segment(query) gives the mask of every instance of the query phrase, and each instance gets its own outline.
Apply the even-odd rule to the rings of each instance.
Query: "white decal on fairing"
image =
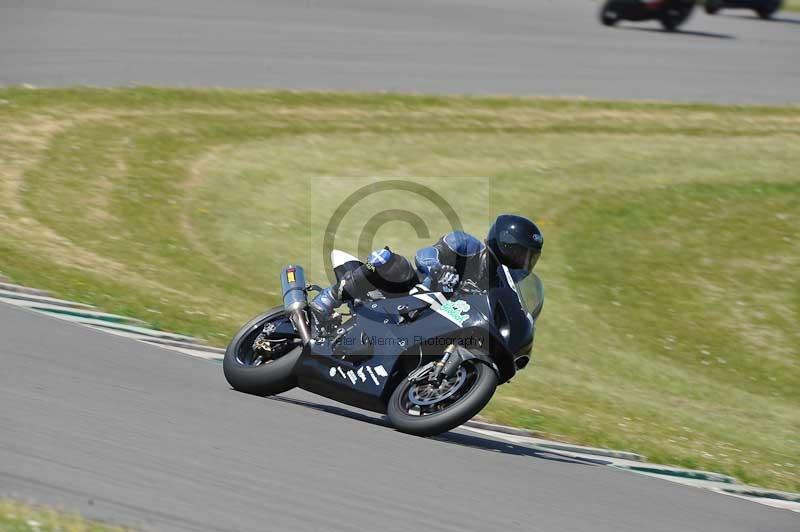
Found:
[[[376,386],[381,384],[379,377],[389,377],[386,369],[381,365],[373,367],[369,366],[364,366],[360,367],[355,370],[349,370],[346,372],[339,366],[330,369],[329,374],[331,378],[336,377],[337,373],[345,380],[349,379],[353,384],[357,384],[359,378],[362,383],[367,381],[367,374]]]
[[[379,381],[376,376],[371,367],[367,366],[366,365],[366,369],[372,379],[376,385],[379,385]]]

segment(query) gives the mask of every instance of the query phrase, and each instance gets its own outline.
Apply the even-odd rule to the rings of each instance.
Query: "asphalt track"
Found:
[[[797,531],[800,518],[794,513],[619,470],[573,461],[463,432],[450,433],[438,439],[422,439],[401,434],[386,426],[378,416],[344,408],[305,393],[295,392],[282,399],[255,398],[229,390],[219,365],[0,304],[0,495],[56,505],[145,530],[204,530],[381,531],[554,530],[573,532]]]
[[[627,24],[611,29],[597,23],[598,3],[588,0],[86,0],[3,0],[0,4],[0,85],[29,83],[38,86],[89,85],[114,86],[135,84],[454,93],[490,93],[746,103],[800,102],[800,14],[780,13],[775,21],[760,21],[747,11],[729,11],[713,18],[698,10],[682,32],[671,34],[659,31],[657,23]]]

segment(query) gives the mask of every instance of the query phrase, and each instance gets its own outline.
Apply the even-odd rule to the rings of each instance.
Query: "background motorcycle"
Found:
[[[290,265],[282,274],[284,305],[267,311],[250,321],[234,336],[227,349],[223,363],[225,377],[235,390],[263,396],[282,393],[296,387],[357,407],[386,414],[397,430],[422,436],[434,435],[459,426],[479,412],[488,402],[499,384],[506,382],[529,362],[537,318],[543,305],[542,282],[533,273],[517,284],[512,273],[503,265],[484,288],[466,281],[448,298],[419,285],[405,296],[385,298],[378,294],[372,299],[348,303],[350,313],[322,325],[309,321],[307,293],[320,287],[306,285],[302,268]],[[358,267],[361,263],[350,256],[344,264],[333,265],[337,278],[350,268]]]
[[[612,26],[621,20],[637,21],[658,20],[667,31],[674,31],[687,20],[693,11],[695,0],[607,0],[600,11],[600,19],[603,25]]]
[[[716,14],[720,9],[727,8],[740,8],[751,9],[757,13],[762,19],[768,19],[782,7],[782,0],[706,0],[705,5],[705,11],[709,14]]]

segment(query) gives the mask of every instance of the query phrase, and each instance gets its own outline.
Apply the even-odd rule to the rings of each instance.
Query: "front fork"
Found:
[[[455,344],[450,344],[444,351],[442,357],[423,366],[417,369],[408,375],[408,380],[414,382],[421,382],[425,381],[432,382],[438,382],[442,377],[447,378],[452,378],[457,372],[458,368],[463,361],[462,357],[457,354],[458,346]]]
[[[456,375],[460,366],[465,362],[469,360],[474,360],[480,363],[484,363],[493,369],[499,376],[500,372],[496,364],[487,357],[483,356],[478,356],[466,349],[455,344],[450,344],[445,350],[441,358],[418,368],[409,374],[407,380],[414,382],[439,382],[443,377],[449,379]]]
[[[430,380],[435,382],[439,380],[440,376],[444,373],[446,378],[452,377],[456,373],[457,369],[460,364],[460,360],[458,356],[453,356],[457,346],[454,344],[450,344],[445,350],[441,359],[440,359],[434,363],[434,369],[430,376]]]

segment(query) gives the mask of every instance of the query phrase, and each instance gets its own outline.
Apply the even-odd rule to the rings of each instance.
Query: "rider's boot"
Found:
[[[334,310],[342,304],[341,296],[337,297],[336,291],[337,285],[323,289],[314,299],[309,306],[318,324],[324,324],[333,316]]]

